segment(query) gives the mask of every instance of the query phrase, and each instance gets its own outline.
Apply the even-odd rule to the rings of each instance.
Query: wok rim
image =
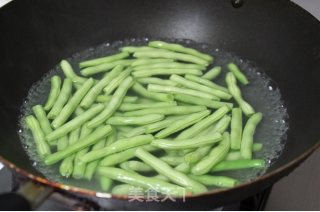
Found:
[[[53,181],[48,179],[31,173],[11,162],[0,155],[0,162],[2,163],[7,167],[14,170],[21,175],[37,182],[44,185],[68,192],[72,192],[81,194],[93,197],[96,197],[104,199],[110,199],[129,200],[130,198],[126,195],[115,195],[110,193],[100,192],[88,189],[82,188]],[[186,202],[188,199],[199,198],[214,195],[227,191],[231,191],[239,189],[243,189],[245,187],[267,180],[267,179],[280,174],[291,168],[295,168],[305,160],[315,151],[320,148],[320,139],[319,141],[299,156],[285,165],[280,167],[249,182],[243,183],[240,184],[231,188],[225,188],[212,190],[207,192],[190,196],[184,196]],[[279,177],[282,178],[283,176]],[[176,198],[178,200],[180,199]]]

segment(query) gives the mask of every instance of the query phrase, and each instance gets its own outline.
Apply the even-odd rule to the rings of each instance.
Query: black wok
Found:
[[[101,198],[95,197],[97,193],[72,187],[69,191],[94,200],[100,204],[122,209],[128,208],[135,209],[205,209],[243,199],[269,186],[290,172],[311,154],[319,145],[320,131],[319,127],[320,113],[320,23],[304,10],[288,0],[244,0],[244,6],[235,9],[228,0],[187,0],[164,0],[160,1],[134,0],[98,0],[94,1],[84,0],[53,1],[45,0],[33,0],[27,1],[17,0],[0,9],[0,103],[0,160],[14,168],[19,168],[19,172],[44,184],[63,190],[63,185],[45,180],[39,172],[34,169],[22,147],[17,134],[19,111],[30,86],[61,59],[100,43],[137,37],[152,37],[183,38],[210,44],[226,51],[233,52],[242,57],[253,61],[265,70],[279,88],[289,115],[289,127],[286,144],[281,156],[270,168],[265,175],[253,181],[230,189],[214,191],[187,199],[185,203],[150,203],[132,204],[125,200],[121,200],[116,197]]]

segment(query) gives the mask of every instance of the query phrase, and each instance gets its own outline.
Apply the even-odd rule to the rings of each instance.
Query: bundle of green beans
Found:
[[[136,186],[154,189],[163,194],[182,195],[184,190],[196,194],[208,191],[206,187],[231,187],[237,185],[240,181],[223,175],[223,171],[239,169],[264,168],[266,162],[262,159],[253,159],[254,153],[262,149],[262,144],[254,143],[254,135],[256,127],[262,119],[262,113],[256,113],[252,106],[244,99],[237,81],[246,86],[250,82],[235,63],[227,64],[226,87],[213,82],[223,71],[219,66],[212,67],[213,57],[182,45],[160,41],[150,41],[147,46],[127,46],[120,49],[120,53],[80,62],[80,75],[74,72],[73,68],[68,61],[62,60],[60,65],[65,77],[53,76],[51,80],[51,90],[44,106],[37,105],[32,108],[34,113],[25,118],[25,123],[32,133],[38,154],[47,166],[60,162],[60,174],[65,177],[71,177],[90,181],[96,178],[100,182],[102,190],[125,195],[129,187]],[[99,73],[106,73],[99,79],[89,78]]]

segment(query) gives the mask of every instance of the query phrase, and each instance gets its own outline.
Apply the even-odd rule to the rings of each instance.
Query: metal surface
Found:
[[[258,64],[275,82],[281,92],[290,117],[288,136],[286,146],[282,155],[272,166],[267,174],[252,182],[241,185],[232,189],[214,191],[188,199],[186,204],[164,204],[160,206],[152,204],[130,204],[125,200],[117,200],[117,196],[104,202],[100,197],[95,200],[102,204],[116,204],[120,207],[137,207],[168,209],[168,207],[195,208],[205,208],[210,202],[210,207],[245,198],[267,187],[288,173],[316,149],[319,145],[320,131],[315,129],[320,118],[318,94],[320,93],[320,24],[316,19],[290,1],[280,0],[247,0],[242,7],[236,9],[226,0],[212,1],[182,1],[177,0],[171,1],[98,1],[93,2],[84,0],[72,1],[41,1],[16,1],[5,6],[0,12],[0,46],[1,50],[0,57],[1,76],[0,83],[1,111],[0,136],[0,154],[7,165],[17,164],[21,172],[43,183],[94,198],[95,192],[66,186],[45,180],[31,165],[19,142],[17,134],[17,121],[20,106],[32,83],[36,81],[62,58],[67,57],[74,53],[106,41],[112,41],[136,37],[154,37],[185,38],[214,45],[218,48],[235,53]],[[103,197],[111,197],[104,193]]]

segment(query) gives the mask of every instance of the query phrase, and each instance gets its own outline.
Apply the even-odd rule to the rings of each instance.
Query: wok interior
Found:
[[[244,58],[254,61],[262,67],[279,88],[289,115],[290,122],[285,149],[279,160],[270,167],[269,172],[292,161],[318,142],[320,135],[320,131],[316,130],[318,121],[320,117],[318,95],[320,90],[320,25],[316,20],[301,9],[288,2],[247,0],[242,8],[238,9],[233,8],[228,1],[123,1],[97,1],[93,4],[88,1],[72,1],[63,1],[13,2],[0,11],[0,42],[1,50],[0,65],[2,75],[0,79],[1,94],[0,155],[22,168],[34,174],[39,175],[30,162],[22,147],[17,133],[20,108],[32,84],[39,79],[62,58],[66,58],[72,54],[106,41],[112,41],[135,37],[156,37],[185,38],[200,42],[207,43],[229,52],[234,52]]]

